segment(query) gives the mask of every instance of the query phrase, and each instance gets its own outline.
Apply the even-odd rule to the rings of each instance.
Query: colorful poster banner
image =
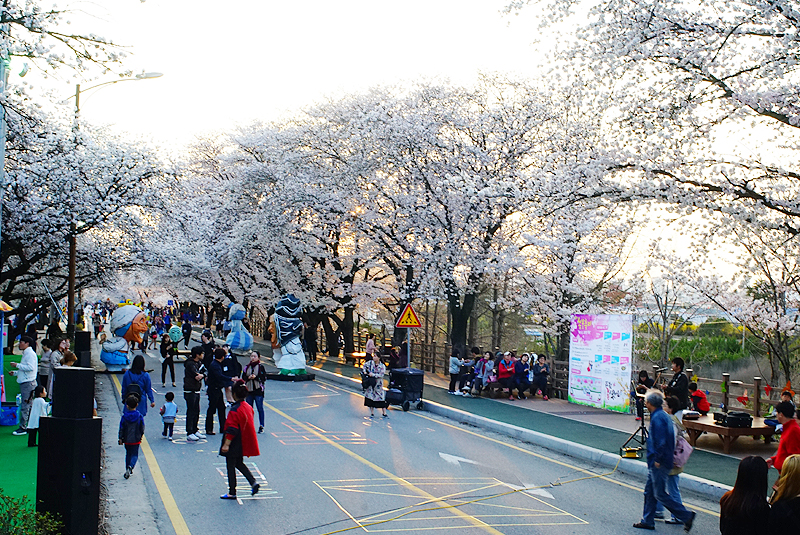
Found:
[[[572,316],[570,334],[568,398],[570,402],[620,412],[630,412],[630,402],[633,322],[631,315],[598,315],[576,314]]]

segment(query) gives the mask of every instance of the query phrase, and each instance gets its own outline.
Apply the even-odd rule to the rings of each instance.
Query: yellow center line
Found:
[[[453,508],[443,500],[432,495],[402,478],[388,471],[350,450],[328,438],[309,425],[303,423],[274,407],[268,403],[263,403],[267,408],[296,425],[317,436],[322,440],[354,459],[395,482],[425,498],[431,503],[436,503],[446,507],[447,511],[456,516],[468,521],[475,526],[495,535],[502,535],[502,532],[498,531],[479,519],[465,513],[457,508]]]
[[[430,421],[480,438],[521,452],[534,457],[580,472],[590,475],[597,475],[590,471],[575,467],[575,466],[525,449],[469,430],[462,427],[444,422],[421,414],[417,412],[408,412],[410,414]],[[641,492],[643,489],[623,482],[617,481],[606,476],[597,477],[620,486]],[[712,516],[719,517],[719,513],[698,506],[692,505],[692,509],[708,514]],[[356,393],[331,383],[327,383],[328,385],[341,390],[357,397],[362,397]]]
[[[160,468],[156,458],[145,436],[142,436],[141,448],[145,458],[147,466],[150,472],[160,496],[163,504],[177,535],[191,535],[187,525],[178,507]],[[113,380],[116,385],[116,390],[121,392],[121,385],[116,375],[112,375]],[[147,402],[145,398],[142,402]]]

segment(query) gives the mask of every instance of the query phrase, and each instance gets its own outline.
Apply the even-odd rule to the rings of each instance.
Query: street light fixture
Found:
[[[77,228],[75,223],[72,223],[70,228],[69,245],[68,299],[67,324],[67,334],[70,339],[74,339],[75,327],[75,307],[76,273],[76,240]],[[137,81],[149,79],[160,78],[164,74],[157,72],[143,72],[129,78],[122,78],[101,83],[87,88],[81,89],[80,84],[76,84],[75,101],[74,129],[78,129],[78,121],[80,109],[80,93],[101,87],[127,81]],[[74,97],[69,97],[68,100]]]

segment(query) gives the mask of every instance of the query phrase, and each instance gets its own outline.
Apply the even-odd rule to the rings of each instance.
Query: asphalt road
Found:
[[[643,482],[616,473],[598,478],[604,471],[557,453],[413,410],[407,413],[392,407],[387,418],[369,418],[361,395],[322,381],[296,383],[268,381],[265,399],[265,432],[259,436],[261,456],[245,460],[261,483],[261,492],[251,499],[248,485],[241,476],[237,502],[218,498],[227,490],[224,461],[218,454],[220,435],[197,442],[186,442],[182,393],[182,365],[175,366],[180,378],[177,388],[160,388],[160,366],[156,359],[147,359],[157,394],[155,407],[146,416],[146,437],[159,468],[143,464],[132,476],[145,479],[161,533],[174,533],[178,515],[192,535],[227,533],[305,534],[312,535],[365,532],[397,533],[407,531],[434,533],[456,529],[459,533],[530,534],[603,534],[642,533],[630,526],[641,517]],[[718,505],[695,496],[684,496],[684,502],[699,513],[692,533],[718,533]],[[162,438],[158,410],[168,390],[174,391],[180,410],[173,443]],[[657,523],[657,532],[683,533],[682,527]],[[201,400],[201,431],[207,401]]]

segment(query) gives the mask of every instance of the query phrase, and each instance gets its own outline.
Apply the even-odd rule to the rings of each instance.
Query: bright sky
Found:
[[[70,16],[72,29],[84,29],[131,47],[126,66],[135,72],[154,71],[165,74],[159,79],[115,84],[81,96],[81,111],[85,122],[114,125],[115,130],[144,135],[168,146],[189,141],[197,134],[224,130],[256,120],[269,120],[330,96],[361,92],[375,85],[434,77],[447,78],[456,83],[469,83],[480,70],[532,75],[536,67],[534,7],[517,16],[505,16],[500,12],[508,0],[406,0],[402,3],[374,0],[308,0],[304,1],[244,0],[96,0],[88,3],[75,0],[64,4],[93,16]],[[76,81],[87,87],[113,78],[109,75],[92,81],[59,79],[55,90],[65,98],[73,94]],[[39,87],[42,83],[33,72],[24,80]],[[14,75],[9,83],[21,82]]]

